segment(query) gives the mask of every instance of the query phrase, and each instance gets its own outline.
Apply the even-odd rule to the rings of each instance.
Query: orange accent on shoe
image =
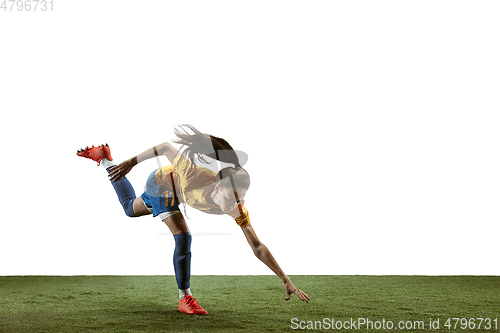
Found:
[[[92,148],[86,147],[86,149],[77,150],[77,155],[83,157],[88,158],[92,160],[97,162],[97,166],[99,166],[102,159],[105,158],[109,160],[113,160],[111,156],[110,149],[108,145],[108,144],[104,145],[101,145],[97,147],[92,146]]]
[[[196,314],[207,315],[208,313],[207,311],[198,304],[197,300],[193,298],[194,297],[187,295],[189,296],[185,296],[181,301],[180,299],[178,310],[181,312],[189,314]]]

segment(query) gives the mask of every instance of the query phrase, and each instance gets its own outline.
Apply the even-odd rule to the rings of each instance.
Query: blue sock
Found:
[[[133,210],[133,203],[136,198],[135,192],[132,186],[126,177],[115,182],[111,181],[111,183],[115,190],[118,196],[119,201],[122,206],[124,210],[126,215],[130,217],[135,217]],[[107,170],[109,174],[109,168],[105,170]]]
[[[190,250],[192,238],[190,232],[186,232],[181,234],[173,235],[175,240],[175,247],[173,259],[175,273],[177,284],[179,289],[186,289],[190,288],[190,274],[191,252]]]

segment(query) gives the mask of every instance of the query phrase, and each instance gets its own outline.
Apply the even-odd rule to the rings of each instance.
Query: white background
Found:
[[[172,257],[174,242],[167,227],[156,217],[127,218],[101,166],[75,155],[79,147],[108,143],[117,162],[130,158],[157,144],[174,139],[173,127],[188,122],[204,132],[226,138],[234,148],[247,152],[252,185],[245,199],[255,231],[287,274],[499,274],[500,176],[500,80],[500,4],[495,1],[139,1],[91,1],[55,0],[53,12],[0,12],[0,104],[1,120],[0,275],[173,274]],[[255,257],[237,224],[228,216],[213,216],[187,208],[188,222],[193,235],[192,274],[274,274]],[[158,166],[154,158],[134,168],[128,177],[139,196],[149,173]]]

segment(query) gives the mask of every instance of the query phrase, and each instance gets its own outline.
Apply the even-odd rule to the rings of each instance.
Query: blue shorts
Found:
[[[156,170],[149,175],[146,185],[146,191],[140,196],[148,208],[152,208],[153,212],[153,217],[155,217],[159,214],[164,212],[175,211],[175,210],[180,211],[179,207],[178,207],[180,203],[174,193],[172,189],[157,184],[155,177]]]

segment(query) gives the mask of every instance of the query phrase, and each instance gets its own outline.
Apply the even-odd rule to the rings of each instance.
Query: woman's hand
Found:
[[[287,278],[285,284],[286,296],[285,300],[289,300],[292,293],[296,294],[297,297],[302,300],[308,302],[310,299],[310,297],[302,291],[296,287],[294,285],[289,278]]]
[[[130,171],[137,163],[137,157],[134,157],[110,168],[109,170],[110,172],[108,175],[111,181],[115,182],[125,177],[126,174],[130,172]]]
[[[239,204],[235,203],[228,211],[224,211],[224,213],[233,217],[234,216],[240,216],[240,208],[237,206],[239,206],[242,208],[244,205],[244,199],[240,201]]]

